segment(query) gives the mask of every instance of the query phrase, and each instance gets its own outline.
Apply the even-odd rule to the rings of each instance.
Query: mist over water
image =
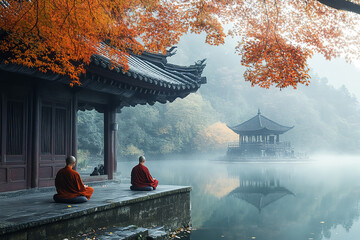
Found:
[[[183,39],[179,46],[177,54],[168,60],[171,64],[190,65],[194,60],[207,58],[204,74],[207,78],[207,84],[201,86],[200,90],[182,99],[178,99],[171,103],[139,106],[132,108],[123,108],[117,116],[119,127],[117,134],[118,177],[124,183],[130,183],[131,168],[137,164],[137,159],[129,157],[145,154],[151,174],[163,184],[186,185],[194,187],[191,194],[192,223],[196,230],[191,233],[191,239],[210,239],[319,240],[360,240],[359,202],[360,194],[360,155],[360,111],[359,98],[353,95],[354,91],[347,82],[356,81],[358,74],[353,72],[330,77],[329,65],[316,61],[311,62],[311,83],[309,87],[301,86],[296,89],[262,89],[258,87],[252,88],[249,83],[243,80],[244,69],[239,65],[240,57],[233,53],[233,47],[204,47],[200,39],[190,36]],[[295,153],[304,153],[314,161],[279,163],[245,163],[222,161],[229,143],[240,138],[226,126],[234,126],[248,120],[257,114],[259,108],[264,116],[282,125],[295,127],[279,137],[281,141],[290,141]],[[94,111],[87,111],[78,113],[79,149],[78,158],[86,174],[103,161],[103,115]],[[221,155],[204,155],[200,153],[220,151]],[[343,65],[336,65],[332,71],[344,70]],[[335,85],[334,81],[345,84],[345,86]],[[196,153],[191,157],[182,154]],[[172,157],[155,158],[159,155]]]
[[[149,169],[153,177],[157,178],[161,184],[170,184],[192,186],[191,198],[192,226],[197,229],[191,233],[191,239],[261,239],[268,240],[277,239],[284,240],[311,239],[315,240],[332,239],[347,240],[360,239],[359,203],[360,197],[360,171],[359,157],[339,157],[335,160],[327,161],[327,157],[317,156],[316,161],[295,163],[247,163],[223,161],[189,159],[165,160],[147,159],[146,165]],[[126,161],[118,162],[118,170],[117,177],[124,183],[130,183],[130,174],[132,167],[137,164],[136,158],[132,161]]]

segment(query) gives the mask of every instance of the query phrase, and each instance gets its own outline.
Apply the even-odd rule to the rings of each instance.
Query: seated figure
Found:
[[[100,174],[97,167],[95,167],[93,171],[90,175],[91,176],[95,176],[100,175]]]
[[[83,184],[79,173],[72,169],[75,166],[76,160],[74,156],[68,156],[66,159],[66,167],[59,170],[56,176],[55,181],[55,185],[57,192],[53,197],[54,201],[58,203],[82,203],[88,201],[91,197],[94,190],[93,188]]]
[[[98,167],[98,171],[100,175],[105,175],[105,171],[104,166],[103,164],[99,164]]]
[[[158,180],[157,180],[151,176],[149,171],[147,167],[144,165],[145,161],[145,157],[140,155],[139,160],[139,164],[135,166],[132,170],[131,175],[131,182],[132,186],[130,188],[131,190],[142,191],[146,191],[155,190],[158,184]]]

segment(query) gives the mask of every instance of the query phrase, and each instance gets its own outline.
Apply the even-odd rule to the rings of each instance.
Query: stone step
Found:
[[[28,192],[24,191],[5,196],[0,197],[0,239],[25,239],[29,240],[50,239],[62,240],[66,238],[70,239],[79,235],[83,239],[97,237],[115,231],[107,231],[107,228],[114,226],[127,226],[133,224],[139,226],[165,226],[166,230],[170,229],[173,230],[190,223],[190,195],[191,187],[160,185],[155,191],[145,192],[134,192],[129,189],[129,184],[117,184],[109,182],[107,185],[93,185],[95,193],[88,202],[81,204],[64,204],[54,203],[52,198],[56,190],[40,191],[32,190]]]
[[[158,227],[149,229],[148,230],[149,235],[148,240],[168,240],[169,238],[168,234],[165,230],[164,227]]]
[[[168,234],[163,227],[147,228],[138,227],[134,225],[131,225],[126,227],[116,227],[114,226],[109,228],[99,229],[98,231],[80,235],[76,236],[75,239],[84,240],[96,239],[97,240],[168,240],[169,238]],[[65,240],[70,240],[68,239],[62,239]]]
[[[137,227],[134,225],[129,225],[131,226],[123,227],[116,227],[108,228],[107,231],[96,237],[96,239],[103,240],[130,240],[147,239],[148,235],[148,229],[139,227]]]

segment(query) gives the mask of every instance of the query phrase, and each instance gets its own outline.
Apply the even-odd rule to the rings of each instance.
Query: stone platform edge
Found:
[[[33,228],[48,224],[56,223],[56,222],[70,219],[88,215],[94,213],[108,210],[133,204],[141,202],[148,200],[160,198],[166,196],[173,195],[179,193],[184,193],[192,191],[192,187],[188,186],[182,186],[177,189],[156,193],[154,193],[147,195],[132,199],[119,201],[110,202],[106,202],[102,205],[97,206],[75,212],[64,214],[60,216],[43,219],[20,224],[16,224],[12,223],[6,226],[0,226],[0,236],[6,234],[20,231],[26,229]]]

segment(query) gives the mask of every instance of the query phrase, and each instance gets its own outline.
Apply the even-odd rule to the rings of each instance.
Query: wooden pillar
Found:
[[[76,92],[74,92],[72,97],[70,110],[71,112],[71,138],[70,155],[74,156],[77,160],[77,121],[78,102],[78,98]],[[77,168],[77,161],[76,162],[75,169]]]
[[[33,105],[33,121],[32,125],[33,129],[32,146],[32,154],[31,175],[31,188],[35,188],[39,186],[39,177],[40,155],[40,126],[41,122],[40,115],[41,111],[40,107],[40,99],[39,92],[35,89],[33,100],[34,98]]]
[[[114,172],[117,172],[117,153],[116,149],[117,139],[117,134],[118,126],[116,116],[116,108],[115,110],[114,117],[112,125],[112,132],[114,140],[113,141],[113,156],[114,168]]]
[[[276,137],[276,142],[279,143],[279,134],[277,134]]]
[[[116,108],[112,106],[109,106],[105,109],[104,114],[104,166],[105,174],[109,175],[108,176],[108,179],[113,179],[114,171],[115,173],[116,161],[116,130],[117,126],[116,121]]]

